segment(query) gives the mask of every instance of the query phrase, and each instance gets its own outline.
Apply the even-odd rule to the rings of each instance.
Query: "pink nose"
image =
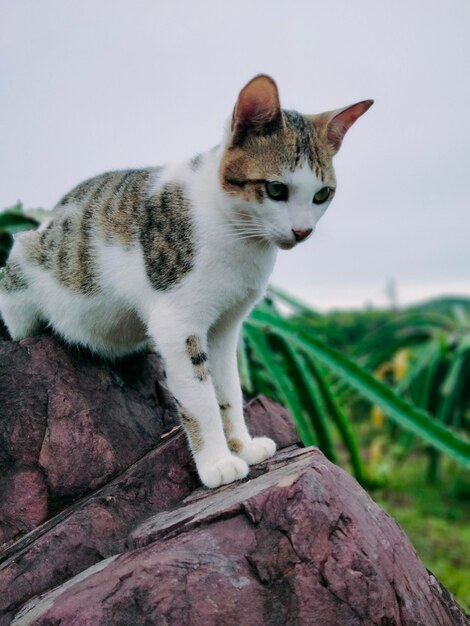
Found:
[[[292,229],[292,231],[297,242],[303,241],[305,239],[312,233],[312,228],[305,230],[296,230]]]

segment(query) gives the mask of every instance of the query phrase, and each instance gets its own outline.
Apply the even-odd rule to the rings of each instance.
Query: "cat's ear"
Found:
[[[258,75],[249,82],[241,91],[234,109],[232,120],[232,145],[241,145],[248,134],[267,134],[274,131],[282,125],[282,115],[277,86],[273,79],[266,75]]]
[[[373,104],[374,100],[365,100],[341,109],[306,117],[313,122],[321,132],[326,134],[328,145],[334,155],[339,149],[345,134],[358,118],[364,114]]]

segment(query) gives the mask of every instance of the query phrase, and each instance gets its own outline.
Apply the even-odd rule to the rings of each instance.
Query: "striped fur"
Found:
[[[94,242],[98,237],[107,242],[119,242],[126,250],[140,242],[144,252],[147,275],[154,288],[164,290],[177,283],[192,267],[193,253],[190,208],[181,185],[167,184],[156,194],[148,196],[150,170],[126,170],[103,174],[80,184],[60,201],[54,211],[54,217],[43,230],[30,237],[27,246],[27,259],[49,271],[59,283],[75,292],[90,295],[100,293],[100,283],[95,271],[96,257],[94,250]],[[175,222],[180,227],[175,230]]]
[[[28,285],[27,281],[22,271],[21,266],[16,262],[12,261],[7,264],[3,278],[1,284],[1,288],[6,292],[10,292],[21,291],[27,289]]]

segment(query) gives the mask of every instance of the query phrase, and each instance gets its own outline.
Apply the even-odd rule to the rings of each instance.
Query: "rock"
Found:
[[[261,397],[246,405],[246,416],[252,434],[273,436],[281,451],[271,460],[251,469],[249,479],[213,490],[201,488],[184,436],[178,426],[172,396],[165,390],[157,355],[146,355],[114,364],[100,362],[87,354],[65,348],[48,335],[18,342],[0,340],[0,460],[4,470],[0,480],[0,526],[4,539],[11,538],[0,553],[0,625],[85,626],[193,625],[312,624],[319,626],[392,625],[451,626],[468,624],[463,613],[440,583],[423,567],[399,526],[382,511],[347,473],[332,464],[315,448],[302,449],[286,410]]]
[[[124,549],[91,567],[39,598],[33,598],[13,617],[12,626],[44,626],[53,624],[108,625],[172,624],[179,625],[305,625],[334,626],[403,625],[444,626],[468,624],[463,613],[421,563],[400,527],[380,509],[349,475],[329,462],[317,449],[289,447],[265,464],[265,471],[253,479],[210,491],[199,489],[185,499],[180,507],[147,517],[130,532]]]
[[[48,498],[47,489],[43,475],[38,469],[24,468],[20,466],[6,471],[0,478],[0,543],[9,538],[24,533],[37,526],[46,519],[48,511],[47,502]]]
[[[33,594],[38,594],[57,585],[96,562],[125,548],[127,536],[137,521],[146,515],[171,508],[179,503],[200,484],[186,442],[181,430],[161,439],[160,445],[131,466],[120,476],[94,493],[75,504],[5,550],[0,555],[0,611],[10,613]],[[246,407],[246,417],[253,433],[264,433],[274,438],[280,448],[294,444],[298,440],[295,430],[285,410],[265,398],[257,398]],[[253,468],[252,476],[256,475],[260,468]]]
[[[156,355],[141,355],[112,364],[99,361],[86,352],[66,348],[51,336],[40,336],[17,342],[0,339],[0,545],[31,529],[75,500],[98,488],[136,461],[152,448],[162,435],[178,423],[173,399],[160,382],[162,378],[160,365]]]

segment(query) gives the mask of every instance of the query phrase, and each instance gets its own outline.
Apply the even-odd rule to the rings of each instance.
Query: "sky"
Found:
[[[271,282],[321,309],[387,305],[387,284],[393,279],[399,304],[403,304],[442,294],[470,295],[470,212],[468,186],[470,175],[470,2],[466,0],[288,0],[164,0],[15,0],[0,0],[0,208],[22,201],[26,207],[51,208],[63,194],[81,180],[110,169],[154,165],[184,159],[219,143],[241,87],[258,72],[269,73],[277,82],[283,107],[313,114],[374,97],[375,105],[350,129],[335,160],[338,183],[336,195],[313,238],[291,251],[280,252]]]

